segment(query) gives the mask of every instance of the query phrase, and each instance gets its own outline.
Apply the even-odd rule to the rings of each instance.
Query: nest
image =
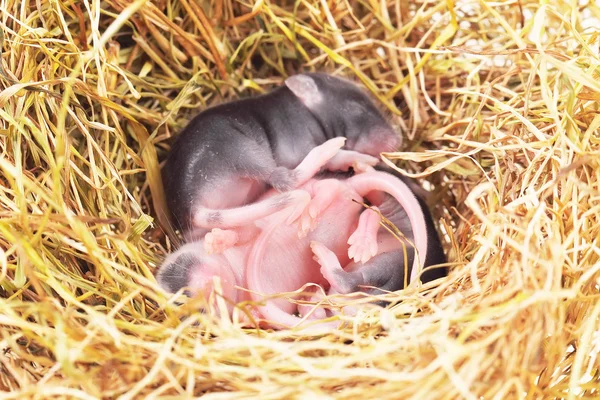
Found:
[[[594,2],[482,1],[243,1],[141,0],[32,1],[8,0],[1,2],[2,55],[0,75],[0,171],[0,386],[5,398],[182,398],[204,395],[208,398],[413,398],[417,399],[478,398],[598,398],[600,394],[599,324],[600,232],[600,10]],[[164,256],[179,245],[169,228],[160,179],[160,165],[173,138],[197,111],[223,101],[264,92],[295,72],[312,70],[325,71],[359,81],[371,91],[405,139],[400,152],[385,154],[386,160],[429,190],[428,199],[449,255],[450,275],[436,286],[416,287],[385,295],[391,307],[366,307],[342,329],[311,335],[298,331],[247,329],[217,314],[199,312],[198,302],[166,294],[157,285],[153,274]]]

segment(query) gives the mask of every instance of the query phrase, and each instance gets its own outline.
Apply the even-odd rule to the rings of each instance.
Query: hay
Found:
[[[599,7],[591,1],[573,2],[502,1],[341,1],[255,2],[172,0],[5,1],[0,2],[3,36],[0,81],[1,152],[0,233],[0,377],[1,398],[174,398],[207,394],[206,398],[500,398],[598,398],[600,394],[599,278],[600,274],[600,111]],[[300,332],[244,330],[229,321],[198,312],[194,300],[180,306],[158,288],[152,275],[158,262],[177,245],[168,229],[158,173],[170,140],[201,107],[267,90],[287,75],[303,69],[325,70],[361,80],[379,99],[405,137],[402,152],[386,155],[405,173],[428,183],[434,213],[444,235],[453,271],[439,287],[388,294],[397,304],[388,309],[366,308],[347,329],[309,336]]]

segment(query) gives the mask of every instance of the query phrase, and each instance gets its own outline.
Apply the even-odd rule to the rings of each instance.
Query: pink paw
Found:
[[[318,195],[312,199],[302,214],[299,219],[299,232],[298,234],[299,238],[305,237],[308,233],[316,228],[318,218],[324,210],[328,207],[332,200],[331,196],[320,196]]]
[[[315,229],[319,216],[329,207],[335,198],[339,196],[340,190],[340,181],[333,179],[326,179],[314,183],[312,190],[314,196],[300,218],[299,223],[299,237],[301,238],[306,236],[308,232]]]
[[[328,162],[326,166],[329,170],[336,171],[347,171],[352,166],[357,173],[368,171],[368,170],[379,162],[378,158],[352,150],[339,150]]]
[[[312,286],[306,290],[307,293],[306,300],[315,304],[298,304],[298,310],[299,314],[303,317],[307,316],[307,319],[314,320],[325,319],[327,316],[326,310],[323,307],[316,305],[317,303],[323,299],[323,294],[320,287],[316,287]]]
[[[306,237],[309,232],[315,229],[317,224],[318,210],[314,207],[309,204],[309,205],[304,211],[300,217],[298,221],[298,237],[302,238]]]
[[[303,191],[298,191],[292,200],[293,204],[289,207],[291,211],[286,221],[286,225],[290,225],[298,220],[303,214],[308,207],[310,203],[311,197],[309,192]]]
[[[374,207],[365,210],[360,216],[358,226],[354,232],[349,238],[347,242],[350,246],[348,250],[348,256],[356,262],[365,263],[377,254],[378,250],[378,244],[377,239],[381,218],[378,207]]]
[[[368,261],[378,253],[378,245],[376,237],[369,235],[364,235],[365,232],[355,231],[350,237],[347,243],[350,245],[347,255],[357,263],[359,262],[364,263]]]
[[[314,260],[318,262],[321,266],[320,271],[324,278],[329,282],[332,287],[335,286],[340,274],[344,272],[336,255],[323,244],[315,241],[311,241],[310,246],[314,255]]]
[[[377,163],[373,164],[360,161],[355,161],[352,166],[355,174],[369,172],[374,170],[373,166]]]
[[[379,159],[375,157],[366,154],[360,153],[358,153],[355,158],[353,165],[360,165],[373,167],[379,163]]]
[[[346,141],[346,137],[337,137],[327,141],[321,145],[317,147],[318,153],[323,161],[331,160],[340,150],[344,145]]]
[[[219,254],[232,247],[236,244],[238,240],[238,236],[236,232],[232,230],[224,230],[217,228],[215,228],[210,232],[205,235],[204,248],[207,254]]]

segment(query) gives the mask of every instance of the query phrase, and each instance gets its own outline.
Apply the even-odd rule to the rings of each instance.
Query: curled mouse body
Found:
[[[261,300],[261,295],[293,291],[310,282],[320,285],[332,293],[347,293],[366,289],[362,286],[372,286],[391,291],[403,288],[405,283],[416,279],[423,267],[444,262],[443,252],[428,211],[403,181],[392,174],[367,168],[366,172],[344,179],[314,179],[310,178],[293,192],[303,192],[308,200],[300,209],[294,206],[272,207],[282,201],[271,202],[281,196],[276,190],[267,191],[255,204],[224,211],[211,231],[202,239],[185,245],[166,259],[159,271],[158,282],[171,293],[188,286],[192,292],[210,291],[212,278],[220,276],[224,295],[233,303],[245,300]],[[302,321],[293,314],[300,310],[291,302],[282,299],[269,301],[258,309],[260,317],[280,325],[294,325]],[[380,225],[380,212],[404,233],[406,240],[399,241]],[[322,163],[335,156],[329,149],[334,140],[317,147],[313,152]],[[432,270],[433,274],[421,276],[423,281],[435,279],[444,272]],[[252,221],[240,226],[233,222],[240,214]],[[375,208],[366,210],[361,203],[368,200]],[[235,287],[250,288],[250,292],[239,290]],[[314,317],[325,317],[317,312]]]
[[[317,283],[327,290],[327,294],[362,292],[374,294],[399,290],[418,279],[425,283],[446,275],[446,269],[438,267],[430,269],[425,268],[446,262],[442,247],[427,207],[423,209],[419,200],[405,183],[392,174],[372,169],[336,183],[329,179],[321,181],[306,189],[318,197],[319,185],[336,194],[335,200],[318,220],[316,229],[305,239],[295,243],[300,253],[294,252],[290,259],[281,243],[282,223],[277,221],[262,230],[250,252],[246,268],[246,282],[253,300],[260,301],[262,295],[296,290],[308,282]],[[301,315],[310,312],[308,307],[295,309],[293,303],[281,300],[271,301],[259,308],[262,318],[283,326],[293,326],[301,323],[303,319],[294,315],[297,310]],[[310,266],[312,281],[303,276],[294,276],[298,280],[288,287],[282,288],[281,283],[285,281],[284,276],[293,276],[292,270],[303,269],[302,265]],[[382,215],[403,233],[400,240],[380,224]],[[312,310],[310,318],[319,320],[333,314],[324,309]],[[315,266],[306,255],[312,253],[312,262],[319,264],[319,275],[314,272]],[[374,206],[365,210],[360,204],[364,200]],[[317,291],[313,299],[320,297]]]
[[[181,133],[172,147],[163,171],[163,179],[168,204],[175,226],[183,232],[187,240],[199,239],[206,233],[214,219],[208,218],[217,210],[237,207],[251,203],[271,188],[285,192],[302,185],[312,173],[302,174],[308,168],[298,168],[311,150],[333,138],[346,138],[345,149],[336,153],[329,163],[318,167],[334,170],[347,170],[356,158],[369,165],[377,163],[380,152],[396,150],[401,140],[368,97],[359,87],[348,81],[321,73],[307,73],[292,76],[281,86],[267,94],[223,104],[207,109],[194,118]]]

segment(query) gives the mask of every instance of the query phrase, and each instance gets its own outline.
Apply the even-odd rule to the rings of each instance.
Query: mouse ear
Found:
[[[298,74],[299,75],[294,75],[285,80],[285,85],[310,109],[312,109],[319,105],[322,101],[322,95],[317,86],[316,82],[310,77],[306,75]]]

